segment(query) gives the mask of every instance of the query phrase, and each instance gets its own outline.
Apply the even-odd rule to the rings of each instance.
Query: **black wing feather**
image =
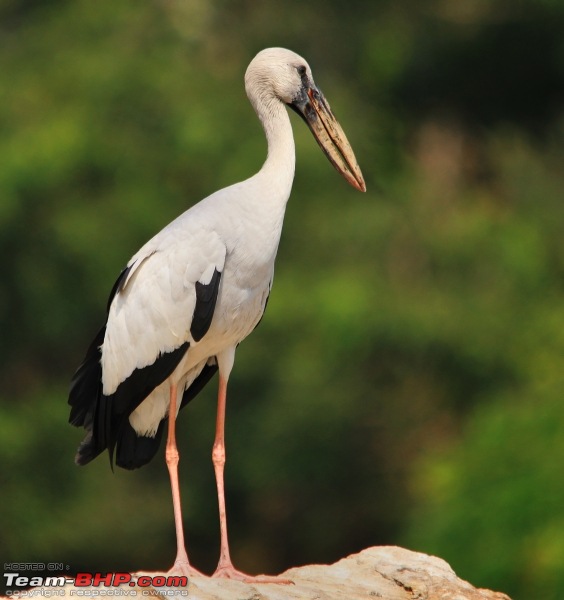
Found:
[[[213,316],[217,299],[221,277],[221,272],[215,269],[212,278],[208,284],[203,284],[199,282],[195,283],[196,299],[196,303],[190,329],[192,336],[196,342],[203,338],[210,326]]]
[[[206,364],[200,373],[188,388],[184,391],[180,407],[180,409],[184,408],[190,401],[196,397],[212,378],[218,370],[218,366],[216,362],[215,364]]]

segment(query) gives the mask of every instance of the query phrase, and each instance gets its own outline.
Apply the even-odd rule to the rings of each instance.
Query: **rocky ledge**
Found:
[[[396,547],[372,547],[343,559],[331,565],[310,565],[289,569],[280,576],[292,581],[294,585],[256,584],[252,585],[239,582],[204,578],[193,578],[189,586],[188,597],[200,600],[371,600],[379,599],[392,600],[510,600],[506,594],[477,588],[457,577],[452,568],[442,559]]]

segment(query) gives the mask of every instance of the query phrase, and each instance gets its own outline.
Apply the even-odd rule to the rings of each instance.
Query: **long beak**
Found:
[[[343,130],[333,114],[328,103],[322,93],[311,83],[303,92],[300,98],[294,101],[290,106],[304,119],[324,153],[336,169],[347,181],[351,186],[365,193],[366,187],[364,179],[352,149]]]

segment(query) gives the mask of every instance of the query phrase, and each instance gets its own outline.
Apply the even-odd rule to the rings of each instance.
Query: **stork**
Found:
[[[280,582],[276,577],[252,577],[234,568],[229,551],[223,477],[225,461],[224,433],[227,385],[238,344],[252,332],[263,316],[272,285],[274,264],[295,169],[295,146],[286,105],[302,116],[327,157],[349,184],[363,192],[367,188],[353,152],[327,101],[315,84],[308,63],[296,53],[279,47],[260,51],[247,67],[244,87],[267,136],[268,156],[260,171],[248,179],[214,193],[188,209],[145,244],[127,264],[114,285],[108,301],[106,323],[96,335],[72,380],[69,397],[71,424],[86,429],[86,435],[78,449],[75,460],[78,465],[87,464],[107,449],[111,463],[130,470],[147,464],[156,453],[165,430],[167,435],[165,456],[171,484],[177,543],[176,558],[171,572],[191,575],[198,573],[190,564],[185,547],[178,477],[178,455],[175,429],[178,412],[199,393],[217,371],[219,379],[216,431],[212,454],[217,487],[220,527],[220,557],[213,576],[260,582]]]

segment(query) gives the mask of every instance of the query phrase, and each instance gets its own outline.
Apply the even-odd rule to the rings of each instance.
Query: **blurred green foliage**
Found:
[[[81,470],[71,462],[81,434],[67,425],[66,385],[104,315],[105,300],[116,275],[137,247],[183,210],[212,191],[253,174],[265,158],[265,141],[243,91],[242,77],[248,62],[260,48],[282,44],[306,57],[350,138],[370,190],[361,198],[340,181],[300,122],[294,120],[298,159],[296,179],[279,254],[274,289],[264,322],[240,348],[229,391],[226,476],[233,556],[241,569],[268,572],[307,562],[327,562],[369,545],[397,543],[440,555],[473,584],[503,590],[518,599],[557,599],[564,582],[564,250],[564,4],[551,0],[519,2],[473,0],[310,2],[167,0],[50,0],[0,1],[0,252],[2,256],[0,432],[0,556],[3,561],[67,562],[73,570],[167,568],[174,557],[174,536],[167,475],[162,456],[141,471],[112,473],[103,457]],[[181,415],[179,429],[188,550],[197,566],[211,571],[218,555],[217,509],[211,460],[216,392],[213,384]]]

